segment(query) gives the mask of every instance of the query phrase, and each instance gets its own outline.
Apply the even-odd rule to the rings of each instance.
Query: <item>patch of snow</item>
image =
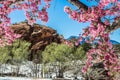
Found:
[[[51,79],[38,79],[40,78],[36,79],[32,78],[28,78],[16,77],[0,77],[0,80],[53,80]]]

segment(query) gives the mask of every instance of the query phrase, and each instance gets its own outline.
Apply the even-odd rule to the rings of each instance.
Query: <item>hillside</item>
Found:
[[[77,36],[69,36],[71,37],[67,38],[67,40],[76,39],[80,38]],[[111,43],[114,44],[120,44],[120,43],[114,40],[110,40]],[[85,43],[85,38],[84,38],[81,43],[81,44],[84,43]],[[93,42],[96,43],[97,43],[98,40],[97,39]]]

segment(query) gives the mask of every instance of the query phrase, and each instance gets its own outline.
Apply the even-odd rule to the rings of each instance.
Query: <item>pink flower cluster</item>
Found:
[[[49,21],[48,20],[48,13],[47,13],[45,8],[43,9],[41,9],[43,10],[38,13],[38,18],[45,22]]]
[[[120,2],[117,0],[100,0],[100,1],[97,6],[93,6],[88,8],[88,10],[86,10],[80,9],[79,11],[73,10],[69,7],[67,6],[65,6],[64,11],[68,14],[70,18],[79,22],[90,22],[90,26],[88,26],[88,27],[84,29],[84,32],[80,38],[78,42],[80,42],[83,36],[84,37],[89,37],[90,39],[86,41],[90,43],[92,42],[97,38],[99,38],[100,39],[98,43],[98,47],[91,49],[87,52],[87,56],[86,65],[83,67],[82,72],[87,72],[88,68],[89,68],[94,64],[92,63],[100,61],[104,63],[104,68],[109,71],[109,76],[111,72],[112,73],[120,72],[120,61],[118,61],[118,59],[117,54],[115,54],[109,39],[109,35],[110,33],[106,31],[107,27],[110,26],[111,23],[109,19],[106,19],[106,16],[115,16],[115,18],[113,18],[113,21],[117,21],[120,16]],[[97,56],[95,60],[92,55],[95,54]],[[108,4],[112,3],[115,4],[110,6],[110,5]],[[106,20],[101,20],[104,18]]]
[[[92,64],[96,63],[103,62],[105,70],[111,71],[107,74],[111,76],[112,75],[113,77],[113,73],[120,72],[120,63],[117,55],[112,48],[113,48],[112,43],[108,42],[110,41],[109,36],[107,33],[105,35],[104,33],[101,37],[101,38],[98,43],[99,43],[97,47],[89,50],[87,53],[87,56],[86,65],[83,67],[82,72],[87,72],[88,68],[89,68],[93,65]],[[95,58],[93,56],[94,54]]]
[[[19,10],[24,10],[26,14],[26,17],[29,23],[29,24],[33,25],[32,24],[36,22],[36,19],[40,19],[42,21],[47,22],[48,20],[48,15],[46,11],[47,7],[48,9],[50,5],[49,2],[52,0],[44,0],[45,4],[45,5],[42,10],[39,10],[39,5],[41,5],[42,1],[40,0],[21,0],[23,1],[19,0],[21,1],[17,0],[4,0],[0,1],[0,44],[1,46],[5,46],[6,44],[10,44],[17,38],[21,36],[19,34],[15,34],[10,28],[11,22],[10,23],[10,18],[8,16],[11,12],[18,9]]]
[[[21,35],[17,34],[16,34],[12,31],[10,27],[5,27],[0,29],[3,29],[1,30],[0,31],[1,32],[0,35],[1,33],[0,38],[0,46],[12,45],[10,44],[17,38],[21,37]]]

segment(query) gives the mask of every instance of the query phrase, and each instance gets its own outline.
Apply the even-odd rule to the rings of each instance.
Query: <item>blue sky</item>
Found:
[[[44,25],[46,25],[56,30],[57,30],[58,33],[62,35],[66,38],[68,38],[70,36],[77,36],[81,33],[83,32],[82,29],[83,28],[87,27],[89,24],[87,23],[80,23],[69,18],[68,16],[64,11],[64,6],[71,6],[74,10],[76,7],[72,5],[68,2],[66,1],[68,0],[52,0],[50,9],[48,10],[49,16],[49,21]],[[25,20],[25,18],[24,11],[17,11],[19,10],[12,12],[10,15],[12,23],[16,23],[17,21],[17,23]],[[120,29],[117,30],[111,33],[110,38],[113,40],[120,42]],[[82,3],[83,1],[86,5],[91,6],[91,4],[86,1],[87,0],[82,0]],[[37,21],[37,23],[42,24],[44,24],[40,21]],[[92,3],[92,6],[94,4],[96,3]]]

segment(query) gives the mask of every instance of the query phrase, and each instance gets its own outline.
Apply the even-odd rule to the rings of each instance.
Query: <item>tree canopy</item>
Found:
[[[71,57],[72,47],[71,49],[68,45],[62,44],[53,43],[49,45],[48,45],[42,53],[44,63],[45,62],[64,62],[70,60],[69,57],[70,55]]]
[[[44,63],[53,62],[62,62],[60,63],[64,62],[68,62],[76,60],[83,60],[81,59],[85,58],[85,51],[83,47],[81,46],[77,47],[73,46],[71,47],[65,44],[63,44],[51,43],[51,44],[47,46],[43,52],[42,51],[43,61]]]
[[[0,62],[3,63],[10,63],[14,64],[23,62],[23,61],[27,60],[28,55],[29,51],[28,48],[29,50],[30,43],[22,40],[15,40],[12,44],[11,46],[0,47],[0,56],[1,54],[0,58]]]

